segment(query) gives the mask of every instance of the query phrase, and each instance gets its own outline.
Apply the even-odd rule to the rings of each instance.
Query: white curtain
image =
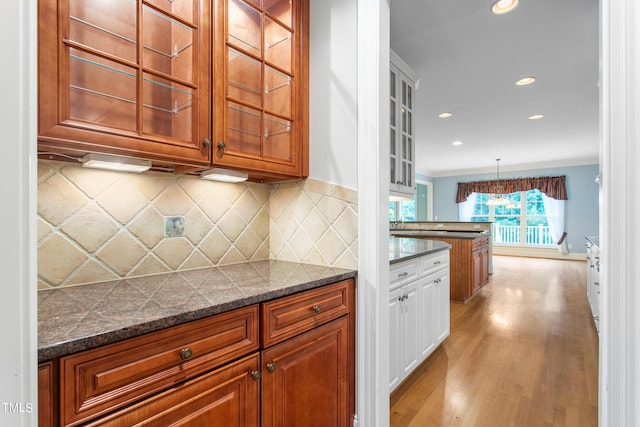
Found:
[[[557,243],[562,237],[564,233],[565,215],[565,201],[551,198],[542,193],[542,197],[551,235]],[[558,247],[559,252],[564,253],[568,253],[568,249],[566,237]]]
[[[474,207],[476,199],[477,193],[473,193],[469,195],[466,201],[458,204],[459,210],[459,221],[467,222],[470,221],[473,214]]]

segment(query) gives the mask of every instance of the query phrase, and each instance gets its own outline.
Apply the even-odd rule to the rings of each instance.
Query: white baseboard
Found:
[[[579,252],[561,253],[556,248],[544,248],[522,247],[500,246],[493,244],[493,255],[516,256],[524,257],[545,258],[555,259],[572,260],[586,261],[587,254]]]

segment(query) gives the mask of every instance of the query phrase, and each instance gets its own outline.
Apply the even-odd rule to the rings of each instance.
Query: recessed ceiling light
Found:
[[[494,2],[491,8],[492,13],[499,15],[507,13],[514,9],[518,4],[518,0],[499,0]]]
[[[526,77],[521,79],[520,79],[514,83],[518,86],[524,86],[529,85],[535,82],[536,81],[535,77]]]
[[[459,146],[463,144],[462,141],[457,140],[455,141],[454,142],[453,140],[452,145],[457,146]]]
[[[536,115],[529,116],[528,119],[533,120],[538,120],[543,118],[545,116],[541,114],[534,114]]]
[[[438,116],[440,118],[448,118],[452,116],[453,114],[450,112],[441,112],[443,113],[439,113]]]

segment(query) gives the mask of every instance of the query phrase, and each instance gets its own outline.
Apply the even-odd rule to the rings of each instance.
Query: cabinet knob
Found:
[[[257,370],[253,370],[255,371],[251,371],[250,374],[253,380],[256,381],[260,380],[261,378],[261,372]]]
[[[275,362],[271,362],[266,365],[266,366],[269,373],[273,373],[275,371],[276,367],[276,366]]]
[[[316,313],[314,314],[319,314],[321,311],[321,307],[318,305],[314,305],[312,308],[312,310]]]
[[[217,145],[217,148],[220,150],[224,150],[226,147],[226,145],[224,141],[219,141]]]
[[[185,348],[181,350],[180,355],[180,356],[183,361],[187,361],[188,360],[192,357],[193,353],[191,349],[189,348]]]
[[[202,142],[203,146],[207,147],[211,147],[212,146],[212,142],[209,138],[205,138]]]

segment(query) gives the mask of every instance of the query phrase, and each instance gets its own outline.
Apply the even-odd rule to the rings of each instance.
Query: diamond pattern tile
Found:
[[[39,289],[92,283],[121,278],[136,277],[267,259],[279,259],[298,262],[302,261],[326,265],[333,263],[350,268],[357,267],[357,193],[353,190],[310,178],[305,181],[276,184],[245,183],[229,184],[204,181],[194,177],[153,172],[141,174],[131,174],[87,169],[68,163],[40,160],[38,166],[38,231]],[[185,237],[171,238],[164,237],[164,215],[185,215]]]

